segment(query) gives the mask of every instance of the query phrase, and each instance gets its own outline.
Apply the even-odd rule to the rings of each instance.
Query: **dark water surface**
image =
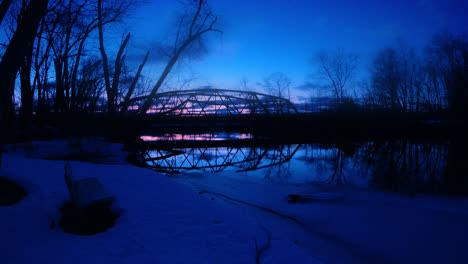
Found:
[[[349,185],[377,190],[396,192],[412,195],[420,193],[441,195],[460,196],[468,196],[468,184],[466,150],[466,140],[457,139],[437,140],[392,139],[373,141],[314,142],[294,143],[280,143],[256,138],[253,134],[243,133],[206,133],[204,134],[167,134],[142,136],[141,138],[153,146],[145,155],[147,164],[159,172],[176,173],[192,170],[210,172],[235,171],[244,177],[281,183],[322,183],[334,185]]]

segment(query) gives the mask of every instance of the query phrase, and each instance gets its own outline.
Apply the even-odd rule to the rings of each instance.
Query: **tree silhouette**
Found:
[[[31,0],[23,9],[22,7],[18,20],[16,29],[7,47],[0,63],[0,79],[2,83],[0,87],[0,123],[5,130],[11,130],[9,131],[2,131],[8,134],[12,132],[13,128],[14,112],[13,98],[16,76],[25,58],[31,51],[36,36],[40,21],[44,18],[47,10],[48,0]]]
[[[382,107],[395,111],[404,108],[399,94],[399,88],[402,76],[400,70],[400,63],[397,51],[393,48],[387,48],[378,52],[373,62],[373,66],[371,74],[372,82],[372,86],[374,90],[374,94],[377,98],[377,100]]]
[[[263,86],[269,95],[290,100],[290,91],[291,81],[289,77],[285,74],[281,72],[276,72],[265,78],[264,81]],[[279,113],[283,113],[284,111],[288,112],[288,110],[284,109],[283,101],[277,101],[275,105],[275,110]]]
[[[457,36],[446,32],[442,32],[434,35],[433,39],[428,48],[428,60],[433,61],[434,71],[433,73],[438,75],[445,89],[447,97],[448,107],[452,114],[457,116],[466,118],[466,114],[468,113],[468,38],[464,35]]]
[[[213,14],[204,0],[198,0],[196,5],[189,18],[189,14],[186,14],[180,17],[178,25],[177,32],[173,47],[169,59],[156,83],[150,93],[147,97],[143,104],[139,109],[139,114],[145,114],[151,106],[155,96],[163,84],[167,77],[181,57],[195,42],[200,42],[203,36],[211,32],[222,32],[215,27],[218,17]]]
[[[346,89],[354,75],[356,71],[357,65],[357,56],[351,53],[346,52],[342,47],[332,52],[323,51],[318,54],[317,55],[314,60],[319,65],[318,76],[326,81],[331,89],[336,100],[336,104],[341,104],[345,96]]]

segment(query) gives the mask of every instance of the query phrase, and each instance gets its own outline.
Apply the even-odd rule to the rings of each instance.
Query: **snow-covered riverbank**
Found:
[[[276,183],[247,178],[233,172],[211,173],[190,173],[168,176],[127,164],[120,145],[95,142],[87,142],[93,149],[81,149],[81,155],[94,152],[92,161],[100,163],[71,162],[74,177],[97,177],[109,192],[116,197],[116,205],[122,213],[115,226],[103,233],[91,236],[82,236],[65,233],[57,226],[51,225],[60,219],[59,208],[68,197],[63,175],[65,162],[58,159],[71,151],[70,142],[36,142],[27,148],[8,146],[9,152],[4,157],[1,175],[15,180],[25,186],[29,193],[19,204],[0,208],[0,263],[218,263],[256,263],[257,258],[264,263],[468,263],[468,253],[465,249],[468,242],[468,200],[421,196],[411,197],[341,186]],[[313,197],[304,203],[288,204],[287,197],[291,192]]]
[[[255,263],[258,254],[261,263],[284,263],[289,260],[298,263],[317,263],[315,258],[289,240],[273,238],[268,249],[260,250],[268,244],[268,234],[258,222],[219,204],[187,187],[151,170],[134,167],[125,163],[117,145],[107,146],[105,151],[113,151],[112,157],[107,157],[108,164],[95,164],[83,162],[71,162],[74,177],[97,177],[109,192],[116,197],[116,205],[122,213],[115,226],[103,233],[91,236],[83,236],[65,233],[56,224],[60,217],[59,209],[68,196],[63,176],[64,172],[64,161],[56,160],[45,160],[40,158],[53,156],[57,159],[65,142],[34,143],[27,152],[20,148],[11,148],[8,154],[4,155],[3,166],[1,174],[22,184],[30,194],[20,202],[12,206],[0,207],[0,260],[1,264],[14,263],[185,263]]]

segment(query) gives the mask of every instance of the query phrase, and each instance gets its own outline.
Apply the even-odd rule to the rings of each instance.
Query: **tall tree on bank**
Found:
[[[399,56],[397,50],[393,48],[387,48],[378,52],[373,61],[371,75],[372,88],[374,92],[374,95],[377,99],[378,104],[382,107],[393,111],[397,111],[403,109],[403,105],[399,94],[400,94],[399,90],[402,78]]]
[[[423,91],[423,85],[424,77],[422,63],[415,50],[404,45],[386,48],[379,51],[374,58],[371,71],[372,85],[372,92],[378,105],[382,108],[389,110],[406,112],[413,111],[419,111],[422,109]]]
[[[291,80],[287,75],[281,72],[275,72],[270,75],[264,79],[263,86],[267,94],[281,98],[289,100],[291,96],[290,92]],[[286,109],[287,105],[284,105],[282,101],[279,100],[275,102],[275,110],[279,113],[289,112],[289,109]]]
[[[16,29],[7,47],[0,63],[0,79],[1,83],[0,90],[0,124],[8,130],[7,134],[12,132],[14,116],[14,109],[13,98],[16,76],[27,54],[31,52],[40,22],[44,17],[47,10],[48,0],[31,0],[23,10],[18,20]]]
[[[341,104],[345,96],[345,92],[348,85],[351,80],[354,76],[357,66],[357,56],[353,54],[347,52],[341,48],[331,52],[322,51],[318,54],[315,59],[319,66],[318,74],[320,78],[326,81],[331,89],[336,101],[336,104]]]
[[[70,84],[72,79],[71,72],[74,64],[79,64],[79,59],[82,53],[78,48],[82,42],[84,42],[89,34],[88,30],[95,20],[88,21],[87,17],[92,17],[92,12],[90,9],[90,4],[88,0],[82,1],[56,1],[57,5],[48,19],[46,26],[46,31],[48,35],[48,41],[52,48],[53,61],[55,76],[55,87],[54,110],[57,113],[68,111],[74,93],[70,91]]]
[[[54,71],[56,76],[56,80],[55,84],[56,88],[54,108],[56,112],[61,112],[76,111],[77,105],[82,103],[77,101],[77,95],[81,92],[77,86],[78,82],[77,78],[81,60],[86,56],[86,49],[88,40],[95,30],[105,25],[119,22],[137,2],[133,0],[110,1],[88,0],[62,1],[58,0],[58,5],[57,9],[50,18],[50,22],[47,26],[47,30],[49,35],[48,41],[54,44],[52,46],[54,65]]]
[[[138,81],[141,75],[141,73],[148,59],[150,52],[148,51],[145,55],[143,60],[141,64],[140,64],[136,73],[132,80],[132,81],[127,92],[120,105],[120,109],[121,113],[123,113],[127,112],[130,105],[130,100],[137,86]]]
[[[468,37],[464,35],[457,36],[444,32],[435,35],[427,50],[428,52],[428,60],[433,62],[433,68],[438,75],[445,89],[445,93],[447,98],[448,108],[452,115],[466,119],[468,114]]]
[[[108,58],[107,54],[104,47],[104,40],[103,25],[102,10],[103,6],[102,0],[98,0],[97,3],[98,32],[99,34],[99,48],[101,55],[103,64],[104,78],[105,86],[107,97],[107,109],[110,114],[115,113],[115,101],[117,96],[117,92],[111,87],[110,80],[110,74]],[[122,53],[126,46],[130,37],[128,33],[124,41],[121,45],[116,59],[116,65],[120,68],[119,63],[121,60]],[[117,72],[121,70],[116,68],[115,71]]]
[[[105,48],[103,22],[103,0],[97,0],[97,6],[98,33],[99,39],[99,48],[102,59],[105,89],[107,98],[106,108],[109,114],[114,114],[117,110],[117,106],[123,107],[121,109],[124,113],[128,107],[128,103],[136,86],[142,70],[149,56],[149,52],[147,52],[142,63],[139,67],[124,98],[120,105],[118,103],[119,96],[123,90],[120,87],[120,80],[125,60],[125,51],[130,39],[130,33],[127,33],[120,46],[114,61],[113,73],[111,73],[111,68],[109,64],[109,59]],[[119,9],[121,13],[125,13],[124,11],[128,9],[132,1],[128,1],[128,6],[122,5]]]
[[[211,32],[222,32],[218,29],[214,27],[218,19],[217,16],[213,15],[208,6],[204,0],[198,0],[193,14],[191,15],[191,19],[187,19],[187,15],[182,16],[179,21],[176,38],[174,44],[170,57],[168,61],[156,83],[153,87],[150,93],[146,98],[142,106],[138,110],[139,114],[145,114],[150,108],[157,93],[163,84],[167,77],[181,57],[196,41],[201,41],[203,36]]]

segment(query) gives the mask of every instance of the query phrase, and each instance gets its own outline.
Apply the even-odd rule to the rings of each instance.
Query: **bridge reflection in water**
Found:
[[[464,169],[466,165],[465,151],[467,147],[465,141],[448,142],[444,141],[429,141],[395,140],[325,143],[280,143],[256,138],[249,134],[234,133],[226,134],[173,134],[155,137],[142,137],[147,144],[145,154],[147,165],[157,171],[170,174],[191,170],[210,172],[233,171],[244,172],[240,175],[280,183],[314,183],[336,185],[349,185],[408,194],[421,193],[468,196],[468,183]]]
[[[249,134],[227,134],[220,136],[217,134],[204,134],[184,135],[173,134],[156,137],[143,136],[142,139],[146,141],[151,147],[145,153],[145,161],[149,166],[157,171],[167,173],[177,173],[184,170],[200,170],[210,172],[220,172],[230,168],[239,172],[257,170],[276,166],[290,161],[301,145],[299,144],[285,144],[281,145],[261,143],[257,140],[252,139]]]

